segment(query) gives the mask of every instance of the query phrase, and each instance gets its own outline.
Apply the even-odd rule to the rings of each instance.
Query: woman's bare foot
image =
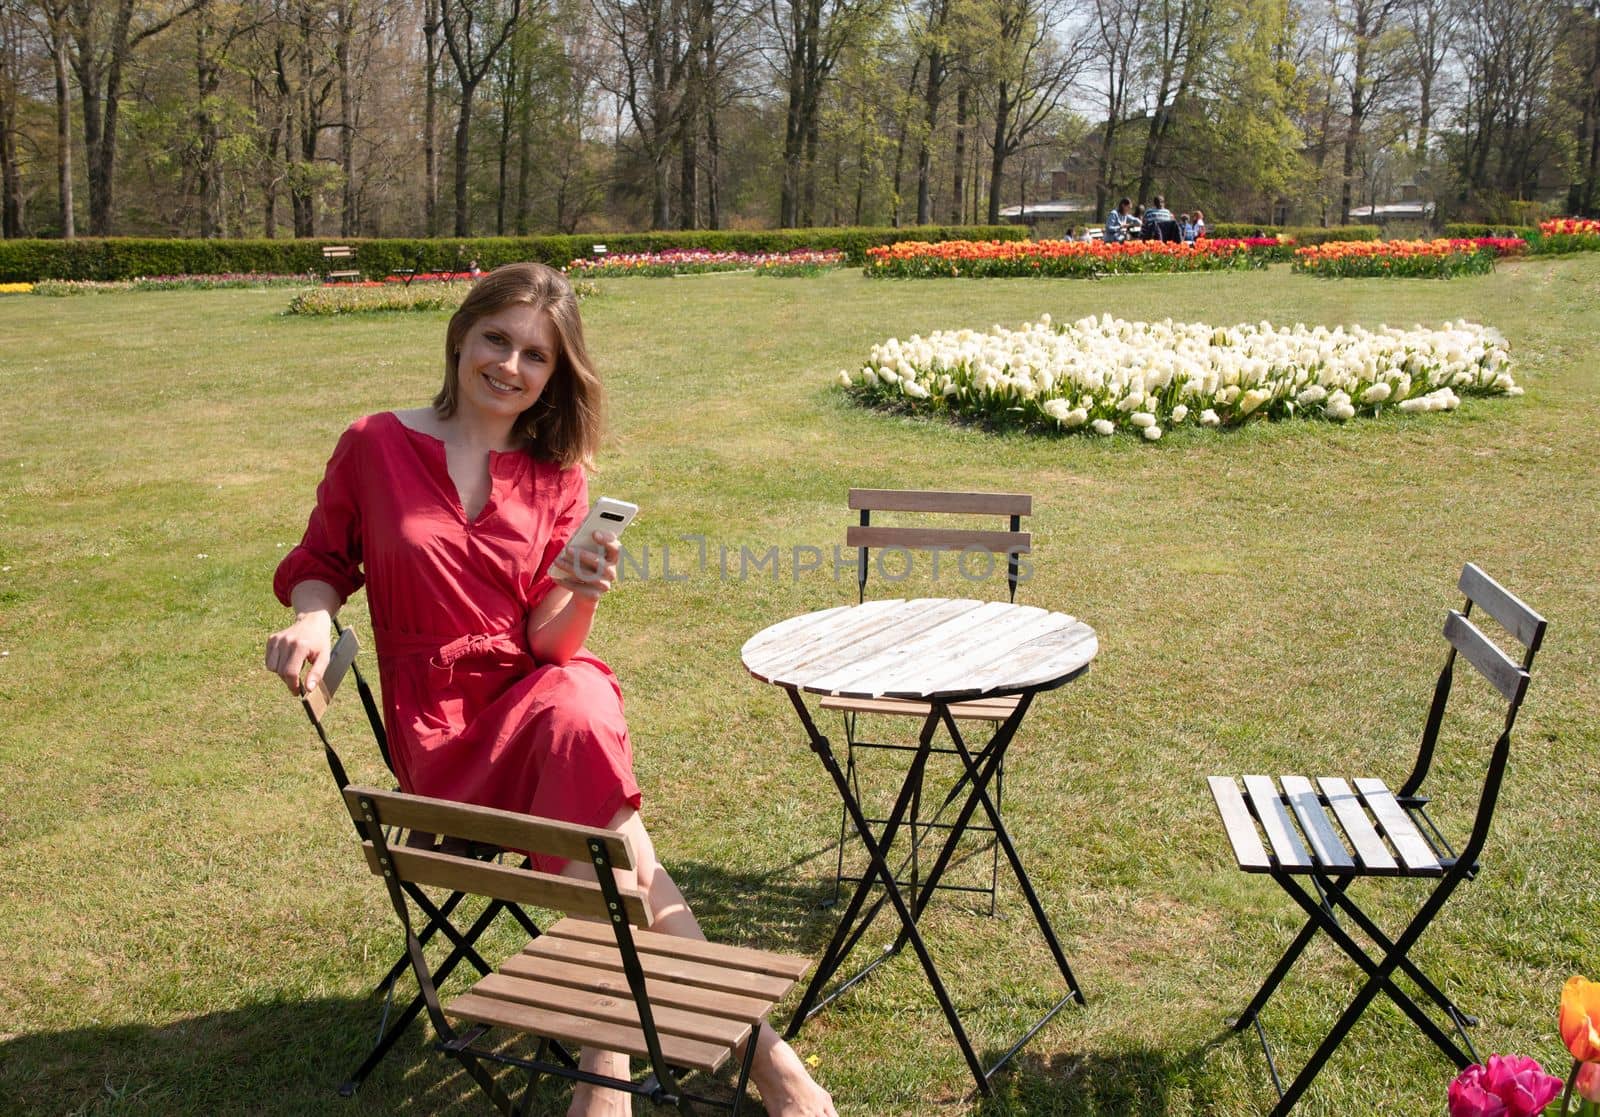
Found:
[[[813,1078],[797,1053],[768,1026],[763,1025],[751,1075],[769,1117],[839,1117],[830,1096]]]

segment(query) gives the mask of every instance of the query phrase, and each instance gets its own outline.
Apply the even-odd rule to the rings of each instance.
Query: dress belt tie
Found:
[[[427,656],[431,667],[452,671],[454,664],[464,659],[498,656],[527,656],[527,651],[520,639],[521,625],[502,632],[470,634],[447,640],[439,637],[401,633],[386,630],[375,633],[379,647],[385,656],[406,657]]]

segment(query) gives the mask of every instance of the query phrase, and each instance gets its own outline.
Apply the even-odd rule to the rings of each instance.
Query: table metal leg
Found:
[[[789,695],[811,739],[811,743],[836,786],[868,852],[868,864],[842,921],[789,1024],[786,1035],[791,1038],[820,1006],[816,1003],[823,985],[832,977],[846,956],[845,939],[876,876],[881,878],[886,896],[901,920],[903,938],[911,944],[981,1093],[991,1093],[987,1075],[969,1039],[935,965],[916,926],[916,920],[896,882],[884,851],[893,839],[906,812],[916,781],[920,780],[932,735],[938,726],[934,710],[924,724],[922,743],[885,828],[883,845],[873,834],[827,739],[817,729],[797,690],[789,687]]]
[[[988,794],[987,788],[1003,760],[1005,750],[1027,712],[1032,696],[1024,695],[1016,710],[1001,726],[976,759],[968,748],[946,704],[936,704],[934,711],[940,713],[957,751],[970,772],[972,789],[917,898],[915,911],[919,915],[933,894],[933,890],[948,863],[961,834],[978,806],[982,806],[993,825],[996,840],[1005,854],[1037,924],[1074,999],[1083,1004],[1084,998],[1051,925],[998,811]]]

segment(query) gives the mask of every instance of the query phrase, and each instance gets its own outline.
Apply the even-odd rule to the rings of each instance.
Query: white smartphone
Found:
[[[620,538],[624,530],[637,514],[638,505],[602,496],[593,503],[584,521],[570,539],[568,546],[594,551],[598,549],[592,537],[595,531],[607,531]]]

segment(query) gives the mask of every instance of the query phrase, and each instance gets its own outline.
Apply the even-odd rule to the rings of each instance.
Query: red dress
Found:
[[[554,586],[546,572],[588,511],[584,471],[539,461],[520,450],[490,454],[491,495],[477,518],[468,522],[448,472],[443,442],[407,427],[391,412],[360,419],[342,434],[327,467],[304,537],[275,571],[274,590],[285,605],[295,584],[310,578],[329,583],[344,599],[365,583],[382,685],[384,713],[396,775],[406,791],[591,825],[607,825],[622,806],[641,804],[617,680],[604,663],[583,649],[564,666],[538,665],[527,650],[525,626],[529,613]]]

